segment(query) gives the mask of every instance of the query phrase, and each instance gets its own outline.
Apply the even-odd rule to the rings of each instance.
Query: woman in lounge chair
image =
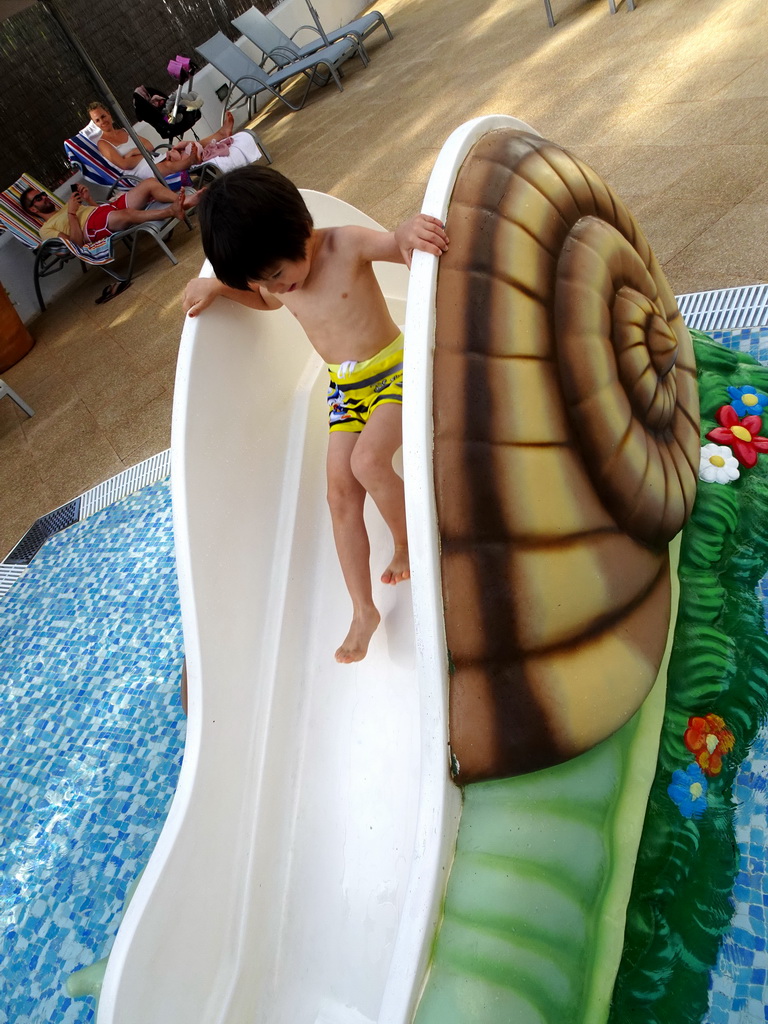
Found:
[[[230,111],[226,113],[223,128],[198,142],[180,141],[168,150],[163,159],[155,162],[161,175],[182,171],[202,163],[212,163],[224,172],[256,161],[263,155],[253,136],[246,131],[233,134],[234,120]],[[88,107],[91,120],[102,130],[97,145],[102,156],[117,168],[141,180],[152,177],[154,173],[126,130],[115,125],[112,116],[103,103],[95,102]],[[151,152],[154,146],[150,141],[139,136],[146,149]]]

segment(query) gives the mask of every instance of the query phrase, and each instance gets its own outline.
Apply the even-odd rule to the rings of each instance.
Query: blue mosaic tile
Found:
[[[724,937],[716,967],[710,980],[710,1007],[703,1024],[764,1024],[768,1019],[768,953],[766,949],[766,913],[768,884],[768,725],[764,725],[758,734],[748,757],[742,764],[734,785],[735,827],[740,856],[740,868],[733,891],[734,913],[729,933]],[[768,364],[768,327],[711,333],[712,337],[729,349],[743,351],[759,361]],[[768,576],[758,584],[757,592],[762,601],[768,623]]]
[[[738,350],[748,354],[762,363],[768,364],[768,327],[760,327],[758,328],[744,328],[732,331],[720,331],[710,332],[709,336],[727,348],[733,350]]]
[[[170,500],[167,480],[140,491],[48,540],[23,576],[0,603],[0,706],[7,744],[0,751],[0,959],[3,964],[0,1000],[0,1024],[91,1024],[95,1017],[92,1000],[70,1000],[63,989],[67,974],[104,956],[115,937],[127,888],[144,867],[159,834],[175,788],[183,752],[184,721],[177,698],[183,651],[173,552]],[[734,918],[710,981],[710,1006],[703,1024],[757,1024],[768,1021],[766,914],[768,903],[768,728],[762,729],[733,787],[741,867],[734,890]],[[768,328],[714,333],[716,341],[768,363]],[[768,616],[768,577],[757,588]]]
[[[174,558],[168,482],[163,480],[48,539],[24,575],[0,603],[0,713],[8,741],[0,752],[1,833],[0,850],[0,960],[3,964],[0,1024],[87,1024],[95,1018],[93,1000],[70,1000],[64,989],[67,974],[104,956],[114,939],[127,887],[145,866],[167,813],[180,769],[185,725],[178,698],[183,651]]]

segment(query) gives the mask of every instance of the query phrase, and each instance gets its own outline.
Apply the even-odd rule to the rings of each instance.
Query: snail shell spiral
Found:
[[[668,285],[645,238],[625,206],[591,169],[552,143],[525,132],[505,128],[482,136],[462,165],[452,196],[446,226],[452,244],[439,265],[434,369],[434,467],[446,633],[452,664],[449,729],[460,783],[532,771],[568,759],[598,743],[622,725],[642,703],[655,680],[667,640],[670,612],[668,542],[684,525],[695,499],[699,454],[698,401],[692,344]]]

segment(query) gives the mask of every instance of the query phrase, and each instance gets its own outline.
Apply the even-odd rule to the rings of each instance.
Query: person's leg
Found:
[[[352,474],[350,461],[360,434],[333,430],[329,436],[327,463],[328,498],[337,553],[346,585],[354,607],[352,622],[347,636],[334,655],[340,663],[352,663],[364,659],[371,638],[380,621],[380,616],[373,602],[370,572],[370,547],[363,514],[366,491]]]
[[[351,455],[351,469],[354,476],[373,499],[392,534],[394,545],[394,556],[381,577],[383,583],[395,584],[410,577],[403,480],[395,471],[392,464],[393,456],[402,443],[402,406],[398,403],[385,403],[374,409]]]
[[[127,209],[143,210],[150,202],[173,203],[177,200],[178,194],[152,176],[142,181],[125,193]]]
[[[200,139],[200,143],[203,148],[211,142],[220,140],[231,137],[234,132],[234,118],[231,111],[227,111],[224,116],[222,127],[215,132],[208,136]]]
[[[174,160],[166,159],[155,163],[159,172],[163,177],[186,170],[200,162],[195,154],[185,154]],[[152,180],[156,180],[153,176]]]
[[[205,164],[212,164],[225,173],[233,169],[253,163],[262,158],[262,152],[252,135],[247,132],[239,132],[232,137],[232,143],[227,153],[215,156],[205,160]]]
[[[175,217],[183,220],[184,213],[181,198],[177,195],[172,205],[148,210],[144,210],[127,208],[123,210],[113,211],[108,215],[107,224],[110,232],[117,232],[136,224],[152,221],[159,221]]]
[[[234,132],[234,117],[231,111],[227,111],[224,116],[221,128],[210,136],[205,140],[201,140],[203,147],[210,141],[219,140],[232,136]]]
[[[182,219],[184,215],[183,193],[174,192],[153,177],[143,181],[125,193],[125,208],[110,211],[106,223],[111,232],[123,230],[137,223],[175,218]],[[169,204],[151,209],[144,208],[151,202]]]

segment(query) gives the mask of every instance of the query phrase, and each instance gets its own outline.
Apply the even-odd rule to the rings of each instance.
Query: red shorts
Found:
[[[107,226],[107,220],[111,212],[126,209],[127,193],[122,193],[117,199],[110,203],[100,205],[94,209],[87,219],[83,230],[85,242],[94,242],[102,240],[113,233]]]

